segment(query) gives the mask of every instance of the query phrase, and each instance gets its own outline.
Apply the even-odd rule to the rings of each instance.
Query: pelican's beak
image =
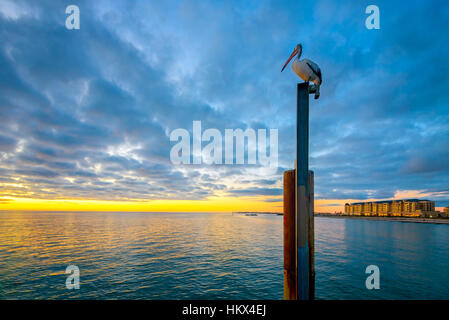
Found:
[[[282,72],[288,64],[292,58],[296,56],[298,52],[296,48],[295,48],[290,56],[283,67],[281,71]]]

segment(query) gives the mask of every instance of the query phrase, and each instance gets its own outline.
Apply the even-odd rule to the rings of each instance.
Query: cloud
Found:
[[[289,70],[281,74],[280,69],[294,45],[301,41],[304,46],[304,56],[317,62],[323,70],[324,80],[321,99],[310,103],[310,166],[315,172],[315,192],[318,199],[360,199],[393,197],[397,190],[431,190],[435,193],[447,187],[449,176],[448,158],[449,154],[448,67],[449,46],[444,35],[449,14],[442,1],[406,4],[399,0],[378,2],[381,9],[381,30],[366,30],[364,7],[356,2],[338,4],[328,1],[260,1],[251,4],[232,1],[221,3],[196,2],[80,1],[81,29],[74,31],[65,30],[65,4],[51,1],[3,1],[0,7],[0,178],[5,182],[20,178],[21,188],[4,187],[2,195],[51,199],[77,198],[127,200],[138,199],[200,199],[225,192],[233,196],[280,195],[282,183],[282,171],[293,167],[295,147],[295,84],[298,78]],[[176,128],[191,130],[193,120],[201,120],[204,128],[216,128],[223,132],[227,128],[279,128],[279,170],[273,173],[245,166],[173,166],[169,159],[170,148],[169,133]],[[433,25],[430,33],[425,25]]]
[[[232,195],[239,196],[256,196],[260,195],[269,196],[278,195],[282,195],[282,189],[278,188],[262,188],[254,187],[252,188],[238,189],[232,190],[228,190],[228,193]]]

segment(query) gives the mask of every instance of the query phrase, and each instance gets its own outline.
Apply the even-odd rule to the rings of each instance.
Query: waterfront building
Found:
[[[347,203],[345,205],[345,214],[350,215],[379,216],[395,216],[402,217],[400,216],[417,217],[429,217],[438,216],[439,212],[435,211],[435,202],[433,201],[422,199],[405,199],[403,200],[393,200],[369,202]],[[449,213],[449,207],[445,209],[445,213]]]

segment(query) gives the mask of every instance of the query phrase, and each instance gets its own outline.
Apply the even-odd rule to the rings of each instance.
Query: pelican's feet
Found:
[[[309,94],[315,93],[313,94],[315,94],[314,98],[317,99],[320,97],[320,86],[319,86],[315,84],[311,85],[309,85]]]

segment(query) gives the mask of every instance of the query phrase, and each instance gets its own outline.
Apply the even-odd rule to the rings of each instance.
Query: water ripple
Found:
[[[260,216],[252,217],[242,215],[190,213],[34,213],[0,212],[0,299],[262,299],[283,299],[282,216]],[[380,221],[359,221],[344,219],[316,218],[316,297],[322,299],[444,299],[449,297],[449,274],[444,271],[449,269],[449,226],[412,224]],[[365,289],[365,267],[370,264],[377,264],[381,270],[381,290],[375,291]],[[65,268],[72,263],[80,268],[81,290],[69,290],[65,288]]]

